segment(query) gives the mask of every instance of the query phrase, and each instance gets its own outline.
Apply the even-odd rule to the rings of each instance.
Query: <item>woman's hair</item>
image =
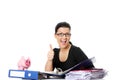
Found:
[[[69,28],[71,31],[71,27],[69,23],[65,22],[60,22],[56,25],[55,30],[55,35],[57,33],[58,29],[62,27]]]

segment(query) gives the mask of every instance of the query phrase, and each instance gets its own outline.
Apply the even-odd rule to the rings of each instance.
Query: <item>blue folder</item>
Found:
[[[37,71],[23,70],[16,70],[10,69],[8,75],[8,77],[15,78],[29,79],[34,80],[38,80],[39,74],[39,72]]]

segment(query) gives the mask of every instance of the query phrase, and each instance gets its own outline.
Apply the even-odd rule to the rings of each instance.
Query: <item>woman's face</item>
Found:
[[[69,42],[71,37],[70,29],[69,28],[61,27],[57,30],[57,34],[56,32],[55,37],[59,45],[59,47],[64,49],[68,47],[69,46]]]

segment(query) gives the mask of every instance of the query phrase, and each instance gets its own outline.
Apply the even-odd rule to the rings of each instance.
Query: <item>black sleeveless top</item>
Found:
[[[55,67],[56,68],[60,68],[64,71],[70,68],[84,60],[88,59],[88,58],[80,48],[73,45],[71,45],[71,48],[70,48],[67,60],[65,62],[61,62],[59,58],[59,54],[60,50],[59,48],[54,48],[54,53],[55,53],[53,61],[53,71]],[[91,63],[90,65],[82,66],[81,69],[87,69],[92,68],[95,66]]]

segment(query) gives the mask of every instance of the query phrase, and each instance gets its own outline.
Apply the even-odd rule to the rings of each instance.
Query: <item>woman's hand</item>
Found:
[[[48,61],[52,61],[54,57],[54,52],[51,44],[49,45],[50,47],[50,51],[48,53],[47,58],[48,56]]]
[[[45,66],[45,71],[53,71],[53,64],[52,66],[53,61],[52,61],[54,57],[54,53],[51,43],[50,45],[50,50],[47,55],[48,59]]]

